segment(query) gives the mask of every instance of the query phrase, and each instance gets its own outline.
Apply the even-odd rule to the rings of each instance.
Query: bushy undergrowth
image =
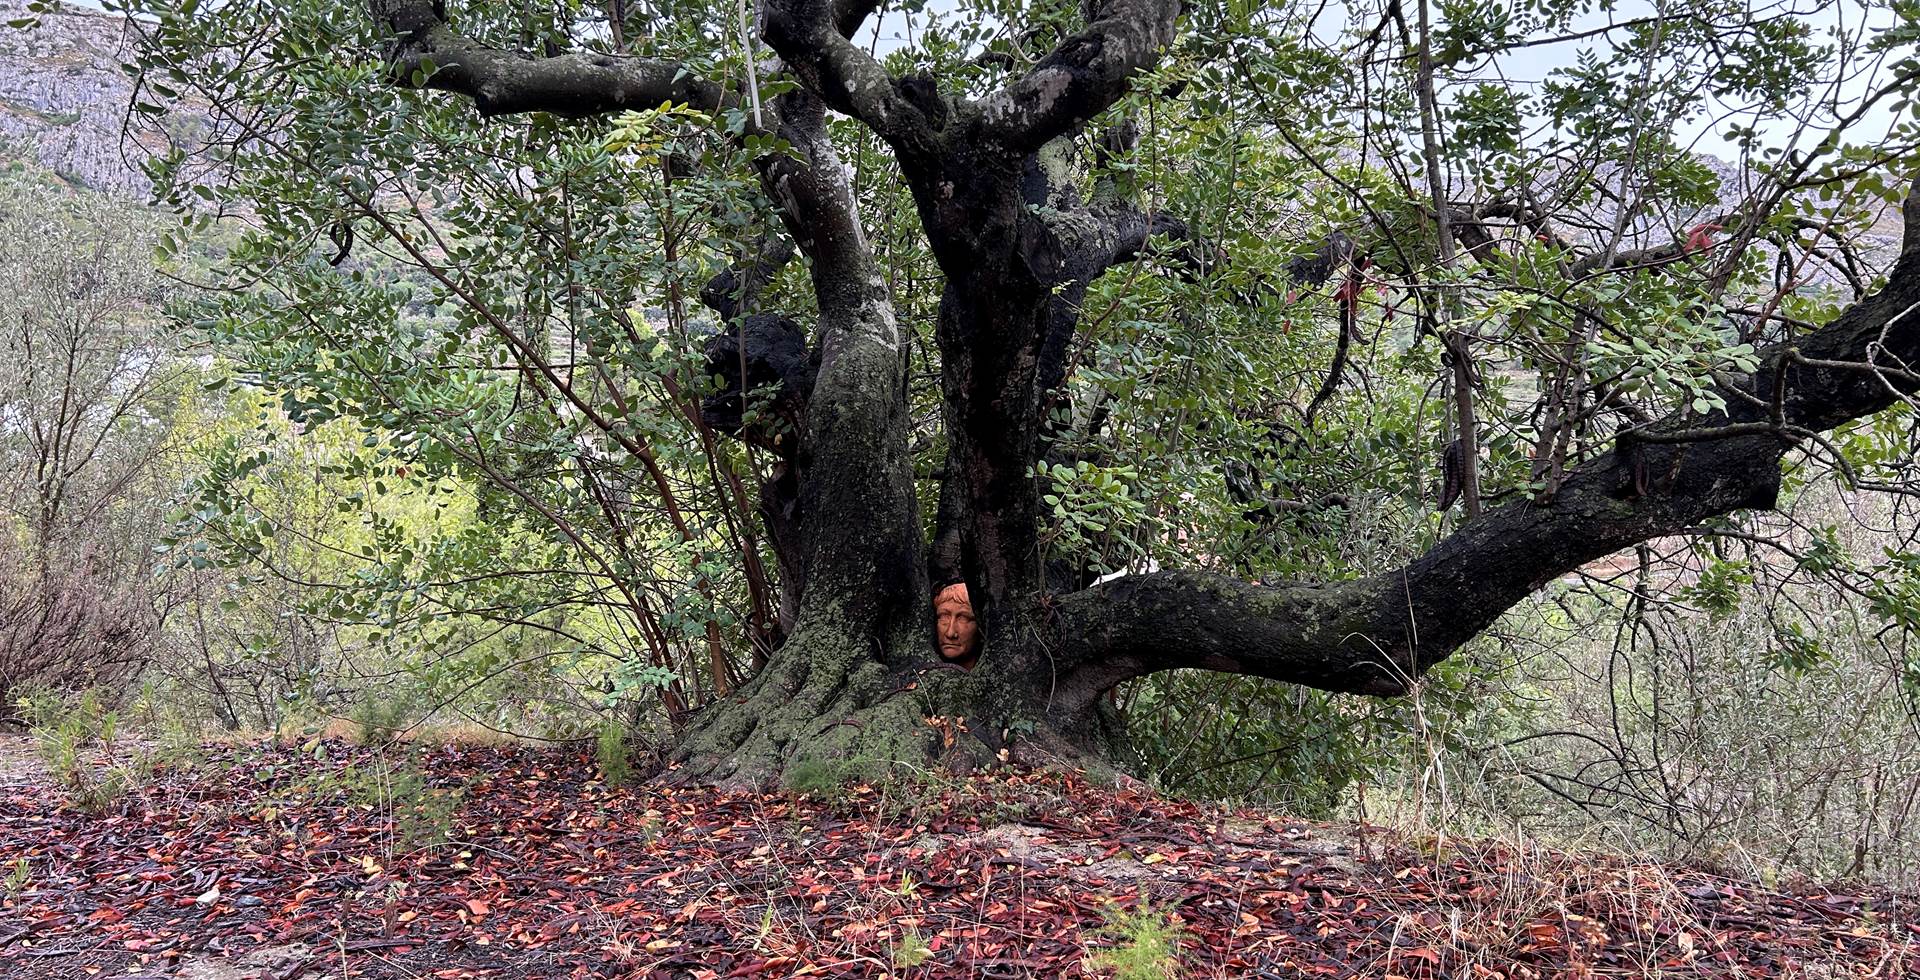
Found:
[[[1515,695],[1543,700],[1546,706],[1527,730],[1442,759],[1447,796],[1430,793],[1428,822],[1485,831],[1517,828],[1546,838],[1710,863],[1764,879],[1786,874],[1901,882],[1920,870],[1920,835],[1914,834],[1914,801],[1920,797],[1920,723],[1900,666],[1842,606],[1825,611],[1832,616],[1821,656],[1793,664],[1768,654],[1777,648],[1772,610],[1754,600],[1723,616],[1650,612],[1614,643],[1572,637],[1552,655],[1531,662]],[[1411,799],[1403,781],[1394,800],[1403,806]]]
[[[622,726],[615,720],[609,719],[602,722],[596,735],[595,757],[602,778],[608,786],[617,788],[630,782],[634,776]]]
[[[122,685],[140,669],[152,650],[158,624],[142,589],[83,557],[56,558],[43,565],[27,560],[14,545],[0,538],[0,722],[34,723],[11,710],[24,697],[47,691],[71,692]]]
[[[155,754],[143,747],[124,744],[121,712],[108,707],[97,691],[89,690],[68,698],[43,689],[17,698],[18,713],[26,720],[38,751],[56,788],[77,808],[90,813],[105,813],[142,782],[155,764]]]
[[[315,763],[311,771],[290,773],[271,765],[262,768],[254,764],[260,753],[243,753],[228,762],[239,775],[273,783],[274,789],[253,817],[271,822],[286,808],[314,801],[330,801],[372,814],[388,857],[447,844],[458,836],[459,816],[469,793],[465,782],[436,778],[423,763],[423,749],[417,745],[399,746],[389,743],[371,750],[355,749],[352,760],[341,766],[337,757],[338,741],[314,738],[297,747]]]

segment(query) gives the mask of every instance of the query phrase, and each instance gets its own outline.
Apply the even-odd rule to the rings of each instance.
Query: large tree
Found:
[[[1714,52],[1711,93],[1781,105],[1805,93],[1822,55],[1796,23],[1697,4],[1598,31],[1575,29],[1576,4],[1481,24],[1462,6],[1436,27],[1425,3],[1367,11],[1341,45],[1356,78],[1382,66],[1403,84],[1389,113],[1419,126],[1317,156],[1300,146],[1317,78],[1331,87],[1346,63],[1301,46],[1294,78],[1254,55],[1289,30],[1255,9],[1134,0],[1001,7],[974,32],[926,41],[921,63],[960,66],[940,78],[857,41],[882,5],[861,0],[763,0],[748,11],[671,5],[507,14],[425,0],[373,0],[367,8],[285,15],[322,38],[230,10],[222,44],[210,44],[191,7],[158,6],[144,67],[158,87],[228,127],[228,149],[206,165],[214,188],[232,159],[279,159],[289,174],[266,213],[284,239],[327,238],[337,266],[360,235],[430,271],[438,293],[476,309],[468,335],[504,342],[520,380],[597,428],[666,493],[646,432],[628,423],[620,385],[575,377],[581,358],[624,368],[656,335],[630,322],[565,365],[502,309],[513,303],[460,271],[484,259],[472,244],[434,238],[425,219],[462,206],[341,163],[374,142],[424,156],[448,151],[410,130],[426,107],[483,135],[513,124],[605,141],[606,119],[679,105],[735,148],[777,224],[741,235],[734,261],[701,294],[722,331],[704,346],[722,389],[706,398],[697,424],[753,447],[757,530],[745,547],[773,557],[764,658],[736,690],[717,647],[710,679],[721,695],[691,722],[677,752],[683,776],[760,783],[809,760],[1100,759],[1115,733],[1107,692],[1123,681],[1181,667],[1246,674],[1338,692],[1396,696],[1544,584],[1623,548],[1777,502],[1784,467],[1829,444],[1822,435],[1904,403],[1920,380],[1920,203],[1908,203],[1899,250],[1881,282],[1848,270],[1855,294],[1813,323],[1780,306],[1797,282],[1743,311],[1732,298],[1766,261],[1857,263],[1836,227],[1793,209],[1809,190],[1897,184],[1908,145],[1842,153],[1843,117],[1727,209],[1694,190],[1690,219],[1651,213],[1702,168],[1662,132],[1688,103],[1686,53]],[[1224,560],[1102,578],[1059,555],[1054,471],[1087,459],[1088,434],[1125,394],[1089,381],[1088,338],[1105,316],[1088,297],[1123,292],[1108,273],[1149,263],[1156,281],[1209,284],[1214,299],[1273,322],[1272,343],[1288,343],[1290,308],[1332,311],[1312,350],[1331,353],[1262,452],[1309,437],[1350,380],[1366,320],[1413,348],[1437,351],[1445,430],[1430,450],[1460,517],[1426,552],[1387,572],[1310,582],[1259,581]],[[1261,265],[1199,215],[1172,213],[1142,187],[1144,119],[1157,110],[1299,151],[1305,184],[1348,193],[1346,226],[1282,229],[1298,259]],[[938,375],[915,371],[917,323],[903,321],[894,273],[875,257],[876,195],[844,153],[877,137],[940,277],[931,330]],[[1621,38],[1611,58],[1574,67],[1551,104],[1522,108],[1501,90],[1465,84],[1474,61],[1550,39]],[[1292,493],[1251,457],[1219,468],[1254,529],[1348,506],[1347,493]],[[969,584],[985,648],[971,672],[939,663],[931,641],[929,597],[948,578]],[[1656,301],[1688,347],[1648,368],[1621,322]],[[290,111],[353,134],[338,160],[279,130],[262,94],[279,88]],[[1550,114],[1595,154],[1549,153],[1515,166],[1529,112]],[[621,283],[589,281],[563,293],[603,321],[627,318]],[[337,41],[372,37],[379,56],[317,86]],[[1901,25],[1889,33],[1897,71],[1862,103],[1899,95],[1914,77]],[[691,187],[721,159],[664,154],[662,179]],[[1509,407],[1489,377],[1517,371],[1539,379],[1527,406]],[[287,307],[354,317],[311,279]],[[500,221],[537,223],[576,206],[557,192]],[[802,274],[812,295],[796,309],[774,308],[772,283]],[[1411,317],[1363,301],[1368,284],[1391,279]],[[299,93],[356,91],[363,116]],[[1587,187],[1584,228],[1554,184]],[[1255,179],[1229,184],[1236,196],[1299,193]],[[617,186],[567,189],[618,213]],[[938,381],[938,419],[916,417],[922,386]],[[461,450],[460,465],[499,476],[484,452]],[[1518,450],[1488,434],[1517,417]]]

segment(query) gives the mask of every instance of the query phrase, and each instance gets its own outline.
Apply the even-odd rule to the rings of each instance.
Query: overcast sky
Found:
[[[1607,43],[1606,35],[1574,42],[1526,48],[1501,56],[1498,75],[1484,71],[1482,81],[1503,78],[1522,87],[1535,87],[1555,69],[1571,66],[1581,48],[1600,49]],[[1784,143],[1793,126],[1791,121],[1755,120],[1751,115],[1727,117],[1733,107],[1724,107],[1683,124],[1679,137],[1684,145],[1690,141],[1697,150],[1731,160],[1736,154],[1732,145],[1723,136],[1734,122],[1759,126],[1771,145]],[[1847,0],[1818,11],[1816,0],[1754,0],[1751,7],[1762,16],[1784,14],[1808,20],[1824,43],[1835,30],[1857,36],[1869,13],[1855,0]],[[1617,0],[1611,12],[1592,11],[1578,19],[1573,29],[1581,31],[1652,16],[1656,11],[1654,0]],[[883,52],[902,44],[913,29],[913,19],[894,11],[875,23],[879,47]],[[1888,101],[1874,108],[1848,135],[1856,142],[1872,142],[1885,135],[1893,120]],[[1338,5],[1327,4],[1314,32],[1334,43],[1345,24]],[[964,8],[965,0],[929,0],[918,20],[923,24],[928,14],[950,15]],[[1864,76],[1855,79],[1840,93],[1843,103],[1857,100],[1875,81]],[[1880,27],[1891,23],[1891,16],[1885,9],[1871,12],[1876,20],[1868,26]],[[100,9],[99,0],[67,0],[80,6]]]
[[[1555,70],[1571,66],[1582,49],[1604,51],[1610,39],[1625,39],[1624,31],[1577,41],[1525,48],[1501,55],[1497,72],[1481,71],[1475,81],[1507,81],[1523,88],[1535,88]],[[1728,128],[1735,123],[1758,126],[1770,145],[1785,143],[1795,124],[1790,120],[1765,120],[1734,112],[1739,107],[1721,106],[1680,126],[1679,138],[1682,145],[1692,144],[1699,151],[1730,159],[1736,156],[1735,146],[1724,138]],[[1817,0],[1751,0],[1750,9],[1758,16],[1788,16],[1804,20],[1814,27],[1817,43],[1830,43],[1835,30],[1857,37],[1869,14],[1856,0],[1845,0],[1821,10]],[[1592,11],[1575,20],[1573,33],[1653,17],[1658,11],[1653,0],[1616,0],[1611,11]],[[1893,120],[1888,101],[1877,106],[1852,128],[1851,139],[1870,143],[1884,136]],[[876,26],[881,52],[903,44],[912,28],[909,16],[890,12]],[[1325,5],[1313,32],[1335,46],[1343,43],[1339,37],[1346,24],[1341,5]],[[1864,75],[1842,89],[1843,104],[1857,101],[1875,82]],[[931,14],[950,15],[964,7],[962,0],[932,0],[925,7]],[[1877,10],[1869,27],[1885,27],[1892,23],[1890,12]]]

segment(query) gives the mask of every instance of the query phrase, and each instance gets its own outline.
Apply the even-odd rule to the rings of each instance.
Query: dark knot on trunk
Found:
[[[794,451],[818,367],[818,359],[809,351],[804,330],[791,320],[772,314],[755,314],[708,339],[703,346],[706,372],[718,381],[718,389],[702,402],[702,416],[711,427],[786,457]],[[743,401],[741,378],[744,364],[747,395]]]

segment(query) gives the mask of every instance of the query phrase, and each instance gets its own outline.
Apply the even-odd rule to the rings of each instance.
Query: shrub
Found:
[[[412,699],[392,696],[366,696],[354,706],[350,718],[355,727],[355,739],[359,744],[374,746],[392,744],[408,727]]]
[[[16,708],[21,695],[36,690],[70,693],[85,690],[116,692],[149,657],[156,637],[154,612],[137,586],[121,580],[93,559],[83,555],[42,565],[30,560],[10,544],[0,543],[0,709]],[[31,727],[31,720],[11,713],[0,720]]]
[[[104,707],[98,692],[88,691],[69,703],[44,694],[20,700],[19,710],[30,722],[40,755],[47,764],[56,785],[65,792],[70,803],[88,813],[103,813],[147,776],[147,761],[139,756],[121,758],[115,750],[120,726],[120,714]],[[98,766],[91,757],[96,751],[103,759]]]
[[[918,967],[932,957],[932,951],[924,938],[916,928],[908,926],[891,950],[892,965],[897,969],[912,969]]]
[[[451,840],[455,831],[457,814],[465,799],[465,787],[437,787],[411,759],[395,763],[381,758],[369,769],[351,769],[342,774],[350,802],[371,807],[387,816],[391,827],[391,850],[397,853],[441,845]]]

